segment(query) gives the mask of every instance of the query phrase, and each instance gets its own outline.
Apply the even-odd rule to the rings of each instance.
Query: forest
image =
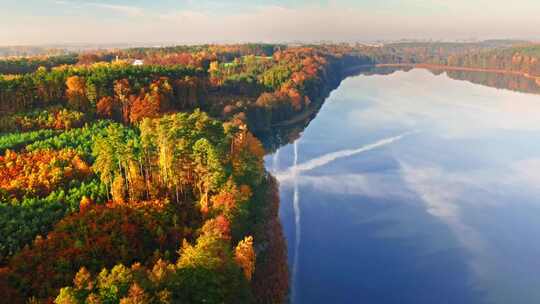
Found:
[[[366,62],[368,57],[352,56],[339,48],[317,47],[287,48],[281,45],[250,45],[183,47],[156,49],[134,49],[112,54],[104,52],[65,57],[10,60],[1,63],[5,73],[0,76],[0,231],[0,284],[1,302],[12,303],[279,303],[285,301],[288,293],[287,253],[277,213],[279,202],[276,182],[263,166],[265,148],[253,133],[294,117],[322,99],[341,80],[345,67]],[[130,61],[141,57],[145,65],[135,67]]]

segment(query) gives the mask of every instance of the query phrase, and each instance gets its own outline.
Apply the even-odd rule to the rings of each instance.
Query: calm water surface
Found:
[[[330,96],[317,116],[304,131],[299,139],[266,158],[267,166],[280,179],[281,214],[289,249],[289,260],[292,277],[292,299],[294,303],[460,303],[540,303],[540,96],[487,87],[416,69],[408,72],[399,71],[390,75],[357,76],[347,79]]]

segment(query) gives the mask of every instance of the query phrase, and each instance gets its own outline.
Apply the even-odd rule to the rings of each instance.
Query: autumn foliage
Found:
[[[26,153],[18,153],[7,150],[4,156],[0,156],[0,191],[2,191],[10,198],[21,198],[25,195],[45,196],[55,189],[65,186],[73,179],[82,179],[92,174],[91,170],[88,164],[84,162],[76,152],[70,149],[57,151],[42,150]]]
[[[83,266],[90,270],[95,272],[104,267],[111,267],[118,263],[130,264],[139,261],[146,261],[156,251],[164,253],[168,250],[173,252],[177,248],[182,237],[182,229],[179,225],[174,223],[174,208],[169,204],[161,202],[145,202],[118,205],[112,204],[89,207],[62,220],[46,238],[38,237],[30,247],[24,249],[13,258],[10,263],[12,281],[24,294],[47,298],[54,295],[58,288],[71,282],[76,271]]]

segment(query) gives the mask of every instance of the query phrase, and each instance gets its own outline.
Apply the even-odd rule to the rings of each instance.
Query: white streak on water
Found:
[[[278,172],[279,168],[279,157],[280,149],[279,149],[274,153],[272,161],[272,172]]]
[[[301,214],[299,200],[298,174],[297,166],[298,162],[298,141],[294,141],[294,161],[292,169],[292,174],[294,183],[293,206],[295,222],[295,245],[293,262],[292,283],[292,299],[294,303],[295,301],[297,280],[298,264],[299,254],[299,250],[301,238]]]
[[[347,149],[326,154],[298,165],[296,162],[293,166],[282,172],[276,172],[275,176],[280,181],[288,180],[293,178],[296,179],[297,175],[303,172],[309,171],[323,166],[339,159],[356,155],[381,147],[391,144],[415,132],[408,132],[400,135],[383,139],[371,144],[366,145],[355,149]],[[295,143],[295,149],[296,147],[296,141]]]

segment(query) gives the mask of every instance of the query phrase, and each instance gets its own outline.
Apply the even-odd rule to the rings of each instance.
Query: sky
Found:
[[[75,43],[196,43],[219,42],[303,42],[334,41],[361,42],[385,40],[410,39],[457,40],[472,39],[513,38],[540,40],[540,0],[325,0],[245,0],[229,1],[205,0],[0,0],[0,45],[13,45]]]

